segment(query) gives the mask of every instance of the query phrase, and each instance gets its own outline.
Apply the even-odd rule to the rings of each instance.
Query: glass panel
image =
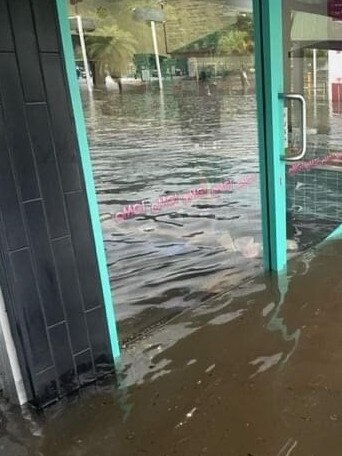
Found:
[[[202,0],[124,1],[84,0],[70,6],[70,21],[77,65],[76,69],[84,107],[111,282],[122,342],[136,336],[148,328],[169,318],[189,306],[195,306],[261,270],[261,223],[258,176],[259,172],[256,116],[253,24],[251,2],[244,0],[219,0],[212,2]],[[82,34],[81,21],[86,39],[82,54]],[[84,58],[89,58],[89,75]]]
[[[292,2],[283,0],[285,91],[303,94],[307,103],[307,115],[308,123],[306,135],[308,147],[304,160],[287,165],[287,198],[288,236],[291,248],[302,250],[317,244],[326,238],[341,222],[342,209],[341,205],[342,197],[342,150],[341,146],[342,132],[341,102],[342,92],[342,29],[341,2],[333,0],[300,1]],[[289,140],[287,156],[296,155],[301,148],[301,108],[298,102],[287,103],[288,110]]]

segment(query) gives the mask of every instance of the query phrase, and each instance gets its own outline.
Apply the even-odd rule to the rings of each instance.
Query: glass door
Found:
[[[342,2],[334,0],[308,0],[294,1],[282,0],[283,12],[284,100],[285,135],[286,183],[287,244],[288,252],[299,252],[320,243],[339,229],[342,218],[342,34]]]
[[[245,278],[262,271],[262,229],[259,181],[259,156],[257,104],[256,100],[255,25],[252,0],[218,0],[214,2],[193,0],[160,2],[153,0],[71,2],[68,1],[70,30],[75,58],[75,70],[83,104],[107,257],[107,262],[122,344],[189,307],[198,305],[235,285]]]

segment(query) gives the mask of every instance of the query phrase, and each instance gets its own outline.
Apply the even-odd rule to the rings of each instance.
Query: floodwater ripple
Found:
[[[177,310],[198,304],[222,289],[224,281],[232,283],[236,274],[243,270],[249,277],[259,271],[261,238],[258,168],[256,105],[254,95],[243,96],[218,94],[209,97],[202,94],[176,94],[166,90],[163,96],[158,93],[127,93],[122,96],[95,92],[93,99],[84,93],[83,98],[96,186],[100,209],[111,282],[118,320],[124,320],[152,307]],[[145,211],[119,224],[113,216],[131,205],[163,201],[175,194],[189,194],[191,189],[203,186],[216,186],[225,181],[239,182],[253,175],[251,182],[235,191],[218,191],[213,201],[203,196],[173,207],[160,204],[157,211]],[[231,249],[231,239],[246,241],[251,247]]]

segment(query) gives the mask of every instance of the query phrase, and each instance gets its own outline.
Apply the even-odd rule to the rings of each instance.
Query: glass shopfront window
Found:
[[[284,78],[286,91],[299,94],[306,100],[306,113],[307,119],[304,135],[307,145],[305,154],[301,160],[289,163],[287,167],[287,215],[288,237],[300,251],[316,245],[322,241],[341,224],[342,153],[341,148],[342,120],[341,116],[342,70],[341,38],[342,34],[341,13],[341,4],[335,1],[319,0],[314,2],[302,1],[295,4],[283,1]],[[289,133],[287,152],[287,159],[296,156],[301,149],[303,142],[302,107],[297,101],[287,101]]]
[[[78,81],[82,97],[112,289],[122,343],[190,306],[195,306],[255,274],[261,267],[261,227],[256,105],[255,92],[254,33],[251,1],[170,0],[166,2],[130,0],[126,1],[85,0],[77,2],[69,5],[70,27],[74,48]]]

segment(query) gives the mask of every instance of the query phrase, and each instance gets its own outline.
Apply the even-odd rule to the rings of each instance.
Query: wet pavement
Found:
[[[339,265],[342,257],[342,241],[334,241],[317,250],[308,252],[291,260],[287,275],[279,278],[266,276],[245,283],[198,308],[186,311],[162,328],[151,333],[125,350],[119,370],[116,389],[113,378],[95,388],[89,388],[40,414],[26,411],[22,414],[14,407],[1,403],[0,454],[8,456],[139,456],[205,455],[216,456],[288,456],[341,455],[342,440],[342,283]]]

